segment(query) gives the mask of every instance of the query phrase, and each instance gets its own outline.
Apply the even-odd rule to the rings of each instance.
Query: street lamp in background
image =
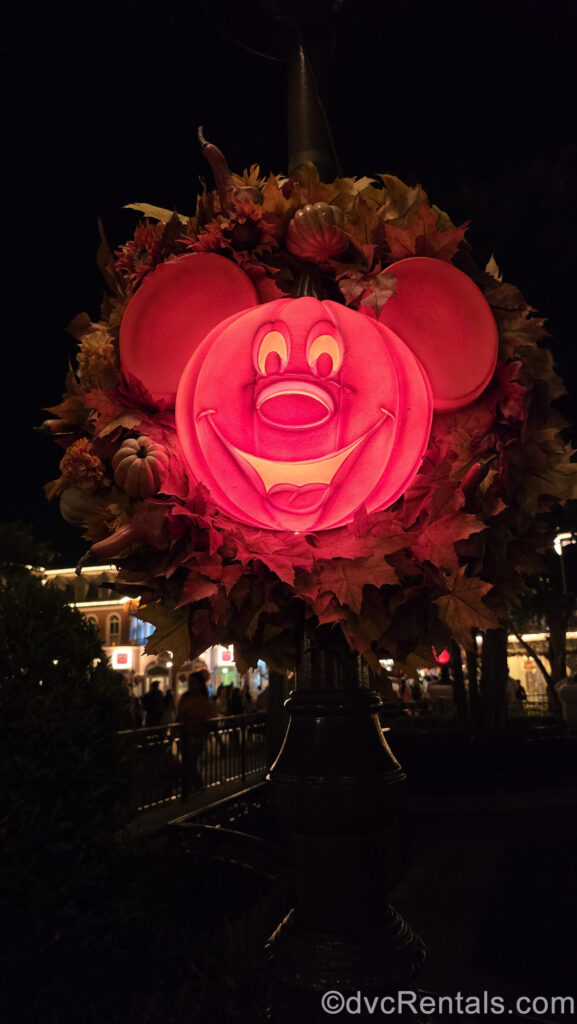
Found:
[[[562,532],[562,533],[557,534],[554,540],[554,548],[560,559],[560,563],[562,586],[563,593],[567,592],[566,574],[563,553],[564,548],[575,543],[577,539],[573,533]]]

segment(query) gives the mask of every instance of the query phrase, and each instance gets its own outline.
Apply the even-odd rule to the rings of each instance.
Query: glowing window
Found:
[[[107,617],[107,631],[106,629],[107,636],[106,641],[109,646],[113,645],[119,642],[120,636],[120,618],[118,614],[112,613]]]

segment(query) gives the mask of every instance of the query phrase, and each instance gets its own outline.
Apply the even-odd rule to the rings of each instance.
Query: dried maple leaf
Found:
[[[155,631],[148,640],[144,650],[148,654],[155,654],[165,650],[171,650],[176,665],[182,664],[189,659],[191,651],[191,644],[188,623],[188,612],[184,609],[176,609],[160,602],[142,606],[138,610],[138,618],[150,623],[155,626]]]
[[[418,539],[412,546],[413,553],[420,560],[426,560],[439,567],[450,569],[456,569],[458,565],[458,559],[454,546],[456,542],[467,538],[472,534],[485,529],[485,524],[475,516],[461,512],[453,512],[448,515],[425,524],[419,532]]]
[[[471,578],[466,576],[464,567],[456,570],[446,577],[445,584],[448,594],[434,599],[439,611],[439,616],[450,630],[453,637],[464,647],[469,650],[472,646],[472,629],[494,629],[500,626],[499,621],[492,611],[483,603],[483,598],[492,588],[492,584],[475,577]]]
[[[303,573],[298,573],[295,577],[294,583],[295,591],[299,596],[313,602],[318,596],[320,585],[320,578],[318,573],[305,572]]]
[[[498,265],[493,254],[492,253],[485,267],[485,274],[489,275],[499,282],[502,283],[502,276]]]
[[[228,596],[235,585],[243,574],[243,568],[239,563],[223,566],[221,579],[226,595]]]
[[[525,400],[526,390],[518,381],[519,374],[523,367],[523,363],[519,360],[508,362],[500,360],[497,365],[495,373],[496,389],[493,393],[493,397],[505,419],[515,419],[521,421],[525,419],[526,415]]]
[[[270,174],[264,186],[262,193],[262,205],[263,217],[266,221],[275,225],[275,234],[278,240],[284,236],[287,223],[293,215],[296,207],[293,197],[287,198],[275,175]]]
[[[116,391],[95,389],[84,395],[84,401],[90,409],[97,414],[94,432],[96,436],[105,436],[119,427],[131,429],[142,419],[135,413],[130,411],[119,399]]]
[[[451,477],[451,465],[448,461],[432,462],[426,458],[421,469],[405,493],[399,517],[406,528],[411,527],[424,512],[429,520],[460,510],[464,503],[464,496]]]
[[[346,613],[344,608],[340,606],[336,598],[331,594],[325,594],[316,599],[312,606],[318,621],[319,625],[334,623],[342,621],[346,618]]]
[[[320,586],[321,593],[333,593],[340,605],[347,605],[353,612],[360,612],[363,598],[363,587],[369,583],[377,587],[389,584],[398,584],[398,578],[394,569],[381,556],[372,556],[356,560],[340,558],[322,564]]]
[[[52,407],[45,407],[45,411],[52,413],[55,416],[73,425],[81,427],[86,426],[91,418],[91,407],[87,400],[88,396],[68,395],[64,397],[62,402]]]
[[[450,261],[464,237],[468,223],[445,230],[439,230],[437,224],[437,216],[428,204],[421,203],[407,228],[400,228],[391,224],[386,225],[386,239],[393,259],[403,259],[410,256],[429,256]]]
[[[146,219],[150,218],[165,224],[169,223],[175,216],[181,224],[188,224],[190,217],[180,214],[175,211],[152,205],[145,203],[132,203],[125,205],[124,209],[131,209],[139,212],[143,214]]]
[[[299,168],[294,190],[294,205],[298,207],[322,201],[330,204],[337,195],[339,190],[336,184],[321,183],[317,169],[311,161],[305,161]]]
[[[217,593],[219,588],[218,584],[197,572],[189,572],[182,588],[182,593],[180,601],[176,604],[176,608],[180,608],[184,605],[200,601],[205,598],[210,597]]]
[[[267,613],[272,614],[277,613],[279,610],[278,604],[274,601],[267,598],[256,610],[248,623],[245,627],[245,632],[250,641],[253,639],[257,630],[261,624],[261,617]]]
[[[367,537],[355,532],[350,525],[332,530],[320,532],[314,536],[314,556],[316,560],[327,560],[335,557],[350,558],[364,557],[371,554],[371,546]]]
[[[380,174],[377,176],[382,180],[384,187],[384,202],[382,192],[375,193],[375,197],[378,197],[379,207],[378,213],[380,218],[385,221],[396,221],[398,227],[405,228],[409,223],[415,209],[428,202],[427,195],[420,186],[410,187],[394,175]]]
[[[530,316],[526,310],[518,310],[506,311],[494,310],[495,317],[499,330],[499,343],[501,355],[506,358],[512,358],[517,356],[521,348],[534,347],[540,342],[547,338],[548,333],[544,326],[544,319],[537,317]]]
[[[210,597],[210,603],[211,617],[215,625],[225,626],[230,619],[231,605],[223,588],[219,587],[216,594]]]
[[[384,272],[370,276],[367,283],[368,287],[367,293],[361,299],[361,306],[370,309],[375,318],[379,319],[380,314],[389,298],[395,294],[396,288],[396,280],[393,274]]]
[[[186,467],[176,438],[172,445],[167,448],[169,458],[167,462],[161,464],[159,471],[159,492],[179,498],[187,498],[191,490],[191,486]]]
[[[549,349],[530,346],[519,345],[517,352],[535,379],[545,382],[547,387],[549,403],[566,393],[563,383],[555,371],[553,355]]]
[[[343,228],[344,232],[361,251],[372,242],[373,236],[381,227],[381,222],[378,215],[377,209],[374,204],[366,201],[364,195],[357,195],[347,211]]]

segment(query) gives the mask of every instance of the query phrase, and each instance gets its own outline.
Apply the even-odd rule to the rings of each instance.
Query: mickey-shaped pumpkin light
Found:
[[[192,478],[207,485],[218,507],[232,518],[262,528],[300,532],[329,529],[351,521],[361,504],[370,512],[386,508],[401,496],[419,469],[429,439],[433,410],[453,410],[474,401],[491,379],[497,359],[497,327],[487,302],[470,278],[445,261],[417,257],[401,261],[388,268],[397,281],[396,294],[385,304],[379,321],[341,304],[312,297],[286,298],[258,305],[250,278],[234,263],[216,254],[196,254],[165,264],[151,274],[129,305],[122,323],[120,342],[123,367],[141,379],[156,397],[170,403],[175,393],[177,431]]]

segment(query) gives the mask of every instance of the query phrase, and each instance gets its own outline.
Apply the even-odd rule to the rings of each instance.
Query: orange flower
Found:
[[[162,224],[153,225],[149,221],[145,221],[136,228],[133,240],[120,247],[117,253],[116,268],[131,284],[134,289],[143,279],[149,273],[157,266],[161,259],[161,244],[160,240],[163,228]]]
[[[111,336],[105,331],[96,330],[83,335],[77,358],[79,376],[82,383],[89,388],[114,388],[118,382],[118,373],[113,342]]]
[[[277,246],[273,225],[264,219],[261,208],[250,200],[245,198],[239,198],[236,203],[234,213],[227,217],[220,216],[209,222],[194,241],[188,243],[191,250],[197,252],[215,252],[226,250],[238,261],[236,254],[249,252],[257,254]]]
[[[219,220],[215,219],[207,224],[203,230],[199,233],[198,237],[191,242],[186,239],[189,249],[195,252],[217,252],[222,249],[230,247],[229,242],[224,238],[222,226]]]
[[[70,445],[60,463],[60,470],[69,485],[75,485],[89,492],[93,491],[108,481],[105,480],[105,466],[99,457],[95,454],[90,439],[82,438]]]
[[[273,228],[264,220],[261,208],[254,203],[247,199],[238,199],[234,215],[230,217],[227,227],[223,231],[224,236],[228,239],[233,250],[242,252],[249,251],[262,251],[276,244]]]

